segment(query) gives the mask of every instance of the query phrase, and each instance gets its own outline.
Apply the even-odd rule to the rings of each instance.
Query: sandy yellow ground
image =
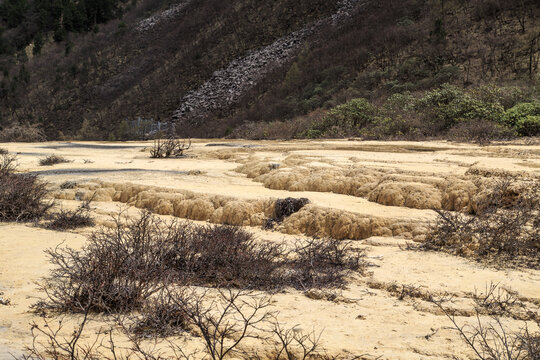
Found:
[[[457,296],[459,307],[473,315],[469,296],[475,289],[482,290],[492,281],[517,291],[532,304],[540,300],[540,272],[531,270],[495,270],[467,260],[443,254],[408,251],[399,246],[410,240],[421,241],[423,233],[436,216],[429,206],[475,206],[475,199],[499,171],[512,172],[533,179],[540,179],[540,145],[500,144],[483,147],[442,142],[409,143],[405,142],[314,141],[283,142],[219,141],[218,146],[206,146],[214,141],[198,140],[184,159],[150,159],[147,151],[151,143],[78,143],[0,144],[13,153],[18,153],[20,171],[35,172],[49,182],[59,207],[76,207],[80,199],[94,196],[93,213],[100,224],[107,224],[107,216],[116,212],[119,206],[147,207],[165,216],[178,216],[195,220],[246,225],[262,240],[289,242],[306,235],[324,235],[355,239],[355,246],[366,247],[371,275],[353,277],[337,302],[311,299],[298,291],[287,291],[274,296],[274,307],[280,311],[280,320],[292,327],[323,330],[322,345],[331,353],[368,354],[385,359],[438,359],[469,356],[470,352],[463,344],[444,316],[422,299],[398,299],[386,289],[393,283],[418,286],[425,292],[449,292]],[[44,251],[61,243],[74,247],[82,246],[89,229],[73,232],[55,232],[24,224],[0,224],[0,291],[12,304],[0,307],[0,359],[9,358],[8,352],[20,352],[30,341],[29,323],[35,318],[29,307],[40,295],[35,284],[50,269]],[[288,196],[309,198],[311,204],[272,232],[260,230],[260,225],[271,212],[274,199]],[[39,166],[38,159],[51,154],[62,155],[72,162],[47,167]],[[74,189],[62,190],[58,187],[67,180],[76,182]],[[523,322],[504,318],[510,328],[518,328]],[[472,322],[474,317],[462,316],[459,322]]]

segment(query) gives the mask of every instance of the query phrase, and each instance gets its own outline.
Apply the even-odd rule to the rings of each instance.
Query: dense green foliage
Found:
[[[540,101],[531,99],[517,88],[484,87],[468,90],[464,90],[452,85],[444,84],[440,87],[426,92],[417,98],[408,93],[400,93],[390,96],[378,109],[364,99],[353,99],[345,104],[331,108],[321,122],[316,122],[306,131],[307,136],[332,137],[338,135],[358,136],[377,139],[394,138],[420,138],[449,134],[462,140],[467,136],[474,140],[482,140],[492,138],[510,138],[516,135],[529,136],[540,136]]]
[[[535,136],[540,135],[540,104],[539,100],[534,102],[520,103],[507,110],[504,116],[504,121],[507,125],[515,128],[520,135],[525,136]]]
[[[516,124],[516,129],[519,134],[523,136],[540,136],[540,116],[530,116],[530,115],[526,117],[519,120]]]
[[[346,103],[338,106],[330,110],[320,123],[313,130],[318,131],[319,134],[323,134],[337,136],[350,133],[354,133],[357,129],[360,129],[372,123],[375,112],[375,108],[370,104],[368,100],[361,98],[353,99]]]

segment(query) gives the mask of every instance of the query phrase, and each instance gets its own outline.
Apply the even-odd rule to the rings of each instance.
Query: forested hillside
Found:
[[[540,131],[540,107],[538,103],[538,66],[540,55],[539,3],[533,0],[382,0],[378,1],[296,0],[203,0],[197,1],[123,0],[0,0],[0,125],[4,140],[22,139],[24,133],[35,137],[124,140],[145,137],[148,123],[173,121],[179,136],[274,138],[278,137],[361,136],[367,138],[418,138],[438,136],[472,137],[488,133],[493,137],[532,136]]]

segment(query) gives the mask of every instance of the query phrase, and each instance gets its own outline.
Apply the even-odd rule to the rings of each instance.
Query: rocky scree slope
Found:
[[[173,113],[173,120],[180,125],[200,126],[203,121],[215,111],[229,107],[238,102],[245,93],[250,90],[268,74],[277,68],[281,67],[294,57],[305,42],[307,38],[317,32],[325,25],[338,26],[349,18],[354,10],[366,2],[359,0],[341,0],[339,4],[338,10],[330,16],[315,22],[298,31],[279,39],[270,45],[252,52],[243,58],[232,61],[226,68],[216,71],[209,80],[197,89],[189,92],[183,99],[180,108]]]

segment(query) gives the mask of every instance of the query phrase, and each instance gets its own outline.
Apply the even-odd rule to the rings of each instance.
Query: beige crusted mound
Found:
[[[91,200],[101,202],[121,202],[142,209],[146,209],[161,215],[170,215],[186,219],[201,221],[208,221],[212,223],[248,226],[260,226],[266,223],[266,219],[275,217],[275,207],[276,199],[260,199],[250,200],[214,195],[200,194],[188,191],[131,184],[120,184],[101,182],[79,183],[75,189],[56,190],[52,195],[57,199],[70,200]],[[407,238],[417,238],[426,233],[427,224],[423,222],[413,222],[402,219],[382,218],[323,208],[312,205],[308,205],[298,212],[287,218],[277,229],[288,234],[303,234],[311,236],[328,237],[340,239],[363,239],[375,235],[400,236]]]
[[[299,166],[292,165],[288,157],[278,168],[271,163],[251,161],[239,167],[237,171],[245,174],[256,181],[261,182],[266,188],[278,190],[330,192],[367,198],[369,200],[386,206],[402,206],[419,209],[439,209],[469,211],[473,208],[470,195],[476,191],[476,187],[471,180],[464,180],[454,177],[438,177],[433,174],[421,174],[393,173],[356,164],[347,168],[307,167],[304,163]]]
[[[402,206],[420,209],[440,209],[442,200],[441,193],[431,185],[418,183],[397,183],[387,182],[380,185],[368,194],[368,198],[369,200],[380,204],[392,206]]]
[[[132,184],[123,184],[100,182],[79,184],[76,189],[58,190],[52,194],[56,199],[73,200],[90,200],[102,202],[108,202],[112,201],[121,202],[142,209],[146,209],[161,215],[170,215],[186,219],[216,223],[246,226],[261,226],[266,218],[273,217],[275,200],[239,200],[234,198],[215,195],[198,194],[188,191]]]
[[[423,223],[414,223],[404,220],[396,220],[372,217],[328,209],[319,208],[309,205],[287,218],[279,228],[282,231],[289,234],[302,234],[310,236],[327,237],[339,239],[364,239],[373,236],[400,236],[406,238],[420,238],[427,230],[427,224]]]
[[[331,164],[328,160],[311,157],[301,158],[296,155],[285,158],[280,164],[267,160],[259,161],[251,159],[235,170],[261,183],[267,188],[277,190],[327,192],[362,197],[379,204],[420,209],[442,209],[452,211],[472,212],[477,210],[485,193],[484,189],[492,187],[496,179],[512,176],[529,178],[537,175],[517,171],[511,172],[498,169],[486,169],[472,166],[463,175],[442,174],[394,169],[375,168],[358,163],[346,166],[321,165],[316,162],[326,161]]]

